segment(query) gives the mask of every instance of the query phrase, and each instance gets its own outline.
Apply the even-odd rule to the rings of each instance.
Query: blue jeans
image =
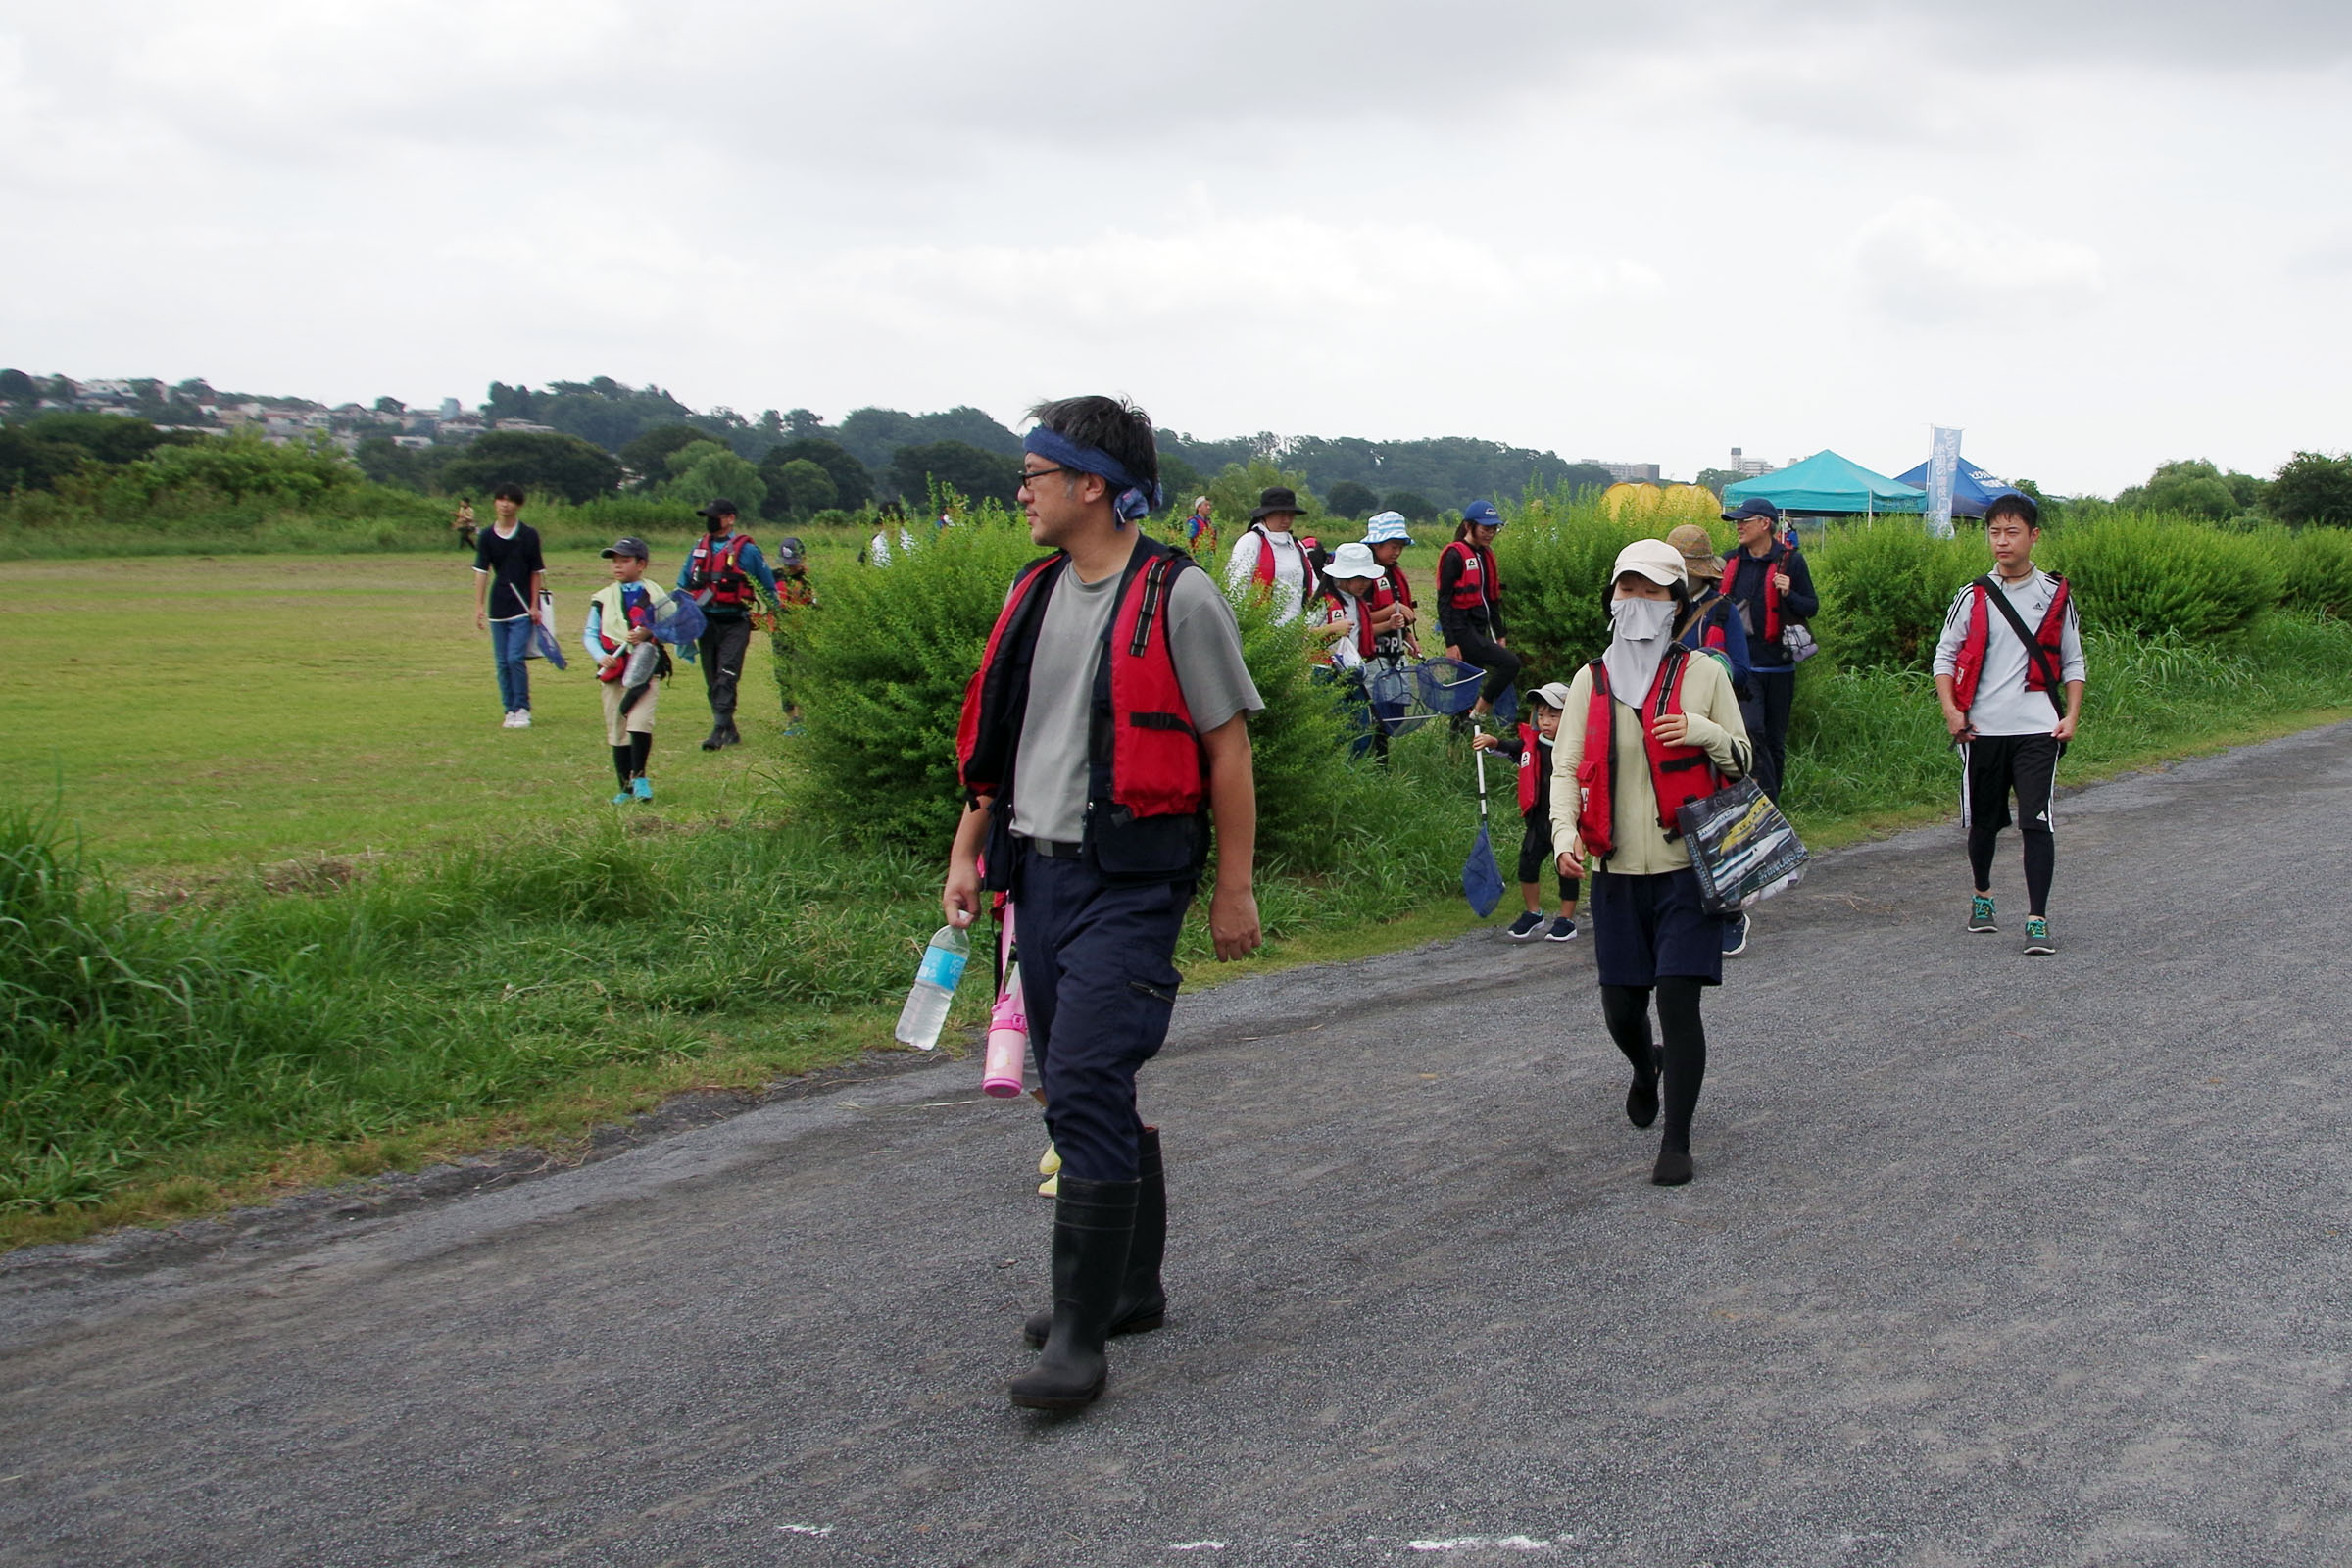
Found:
[[[529,688],[526,660],[535,622],[526,616],[490,622],[490,628],[503,712],[529,709]]]

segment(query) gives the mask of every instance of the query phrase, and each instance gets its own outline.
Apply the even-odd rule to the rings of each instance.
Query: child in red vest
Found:
[[[1963,819],[1974,881],[1967,931],[1989,934],[1997,930],[1990,875],[1997,833],[2012,822],[2009,797],[2017,797],[2029,905],[2023,953],[2032,956],[2055,953],[2045,909],[2054,874],[2053,803],[2056,764],[2077,729],[2086,681],[2076,608],[2065,578],[2035,568],[2031,554],[2039,537],[2037,507],[2031,497],[2012,493],[1993,502],[1984,519],[1996,569],[1969,583],[1953,601],[1932,666],[1948,730],[1964,757]],[[2061,686],[2066,696],[2063,715],[2055,699]]]
[[[1579,934],[1575,918],[1581,888],[1581,876],[1562,869],[1557,874],[1560,908],[1546,929],[1541,904],[1541,879],[1547,862],[1554,858],[1550,791],[1554,742],[1569,697],[1569,687],[1556,681],[1541,688],[1532,698],[1534,725],[1520,724],[1517,737],[1518,798],[1525,825],[1517,872],[1526,911],[1506,930],[1511,940],[1568,942]],[[1474,741],[1474,747],[1500,752],[1511,750],[1501,738],[1481,732]]]
[[[1689,604],[1688,571],[1682,553],[1660,540],[1642,540],[1619,552],[1606,592],[1613,638],[1603,658],[1580,670],[1569,688],[1551,780],[1553,834],[1563,875],[1594,859],[1588,908],[1605,1027],[1635,1071],[1624,1108],[1634,1127],[1646,1128],[1659,1118],[1662,1075],[1665,1123],[1651,1181],[1675,1186],[1691,1180],[1690,1126],[1706,1066],[1706,1040],[1699,1006],[1702,988],[1722,983],[1722,918],[1706,910],[1688,849],[1675,829],[1679,806],[1710,796],[1753,766],[1753,751],[1724,663],[1678,646],[1672,634],[1678,612]],[[1654,994],[1662,1047],[1652,1045],[1648,1012]]]

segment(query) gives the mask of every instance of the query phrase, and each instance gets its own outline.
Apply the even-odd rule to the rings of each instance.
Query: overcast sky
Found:
[[[1931,422],[1965,425],[1971,460],[2064,492],[2108,492],[2189,455],[2267,474],[2294,449],[2352,447],[2352,8],[2340,0],[1957,5],[1204,0],[1173,5],[502,0],[219,6],[0,0],[0,365],[85,376],[150,374],[328,399],[480,400],[490,379],[658,381],[697,408],[982,407],[1008,422],[1041,396],[1125,391],[1166,425],[1199,434],[1475,435],[1690,474],[1739,446],[1776,463],[1828,446],[1887,472],[1924,459]]]

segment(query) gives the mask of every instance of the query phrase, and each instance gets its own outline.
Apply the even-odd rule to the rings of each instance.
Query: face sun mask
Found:
[[[1662,637],[1671,625],[1676,609],[1672,599],[1618,598],[1611,603],[1610,611],[1614,633],[1617,638],[1633,642],[1650,642]]]

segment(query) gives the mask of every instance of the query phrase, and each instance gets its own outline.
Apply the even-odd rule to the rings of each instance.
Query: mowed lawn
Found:
[[[58,802],[98,858],[144,883],[234,864],[406,850],[497,832],[502,824],[609,813],[614,785],[603,733],[598,683],[576,641],[588,595],[611,578],[594,550],[549,551],[549,577],[569,670],[531,661],[533,728],[504,730],[487,635],[473,629],[471,557],[453,548],[445,554],[141,559],[14,564],[15,592],[0,600],[0,645],[27,695],[0,760],[0,783],[18,803]],[[747,744],[718,754],[698,749],[710,724],[700,669],[683,662],[663,692],[653,763],[654,806],[626,808],[671,821],[741,812],[779,764],[782,720],[766,636],[755,632],[738,718]],[[857,570],[854,545],[812,540],[811,575],[821,593],[826,570]],[[659,580],[673,581],[686,541],[653,540]]]

